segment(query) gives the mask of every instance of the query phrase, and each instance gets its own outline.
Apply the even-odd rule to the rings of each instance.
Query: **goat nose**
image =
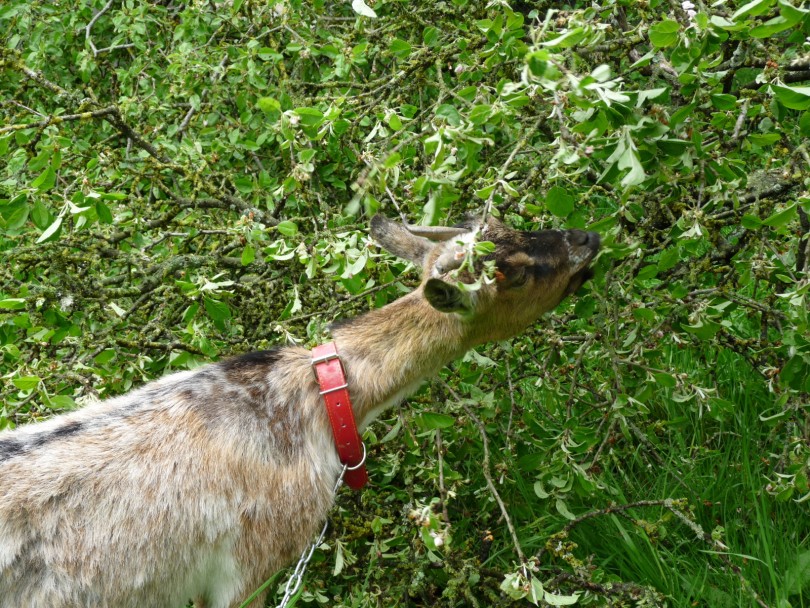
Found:
[[[569,237],[569,243],[574,246],[584,246],[588,245],[592,234],[593,235],[596,233],[591,233],[580,230],[573,229],[568,231]]]
[[[580,230],[570,230],[571,236],[570,241],[573,246],[583,246],[588,247],[594,250],[598,250],[601,243],[601,239],[599,234],[595,232],[588,232]]]

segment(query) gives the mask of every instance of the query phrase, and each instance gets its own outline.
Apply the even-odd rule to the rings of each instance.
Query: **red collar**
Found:
[[[317,378],[331,424],[340,462],[347,466],[343,481],[353,489],[361,489],[368,481],[368,475],[365,466],[366,451],[356,426],[345,373],[334,341],[312,348],[312,365]]]

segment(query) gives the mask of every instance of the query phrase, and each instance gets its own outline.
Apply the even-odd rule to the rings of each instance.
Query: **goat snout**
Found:
[[[568,230],[569,238],[569,243],[574,246],[583,247],[588,247],[595,251],[599,249],[601,241],[600,235],[598,233],[594,232],[578,230]]]

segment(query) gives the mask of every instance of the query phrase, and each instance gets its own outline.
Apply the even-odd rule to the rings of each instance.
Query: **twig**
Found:
[[[134,143],[138,147],[145,151],[151,156],[160,162],[165,165],[172,165],[171,159],[161,153],[151,144],[142,138],[128,125],[124,121],[117,107],[111,114],[105,116],[105,119],[124,136]]]
[[[133,48],[136,46],[134,43],[125,43],[127,44],[115,45],[103,48],[98,50],[96,54],[108,53],[116,50],[120,50],[124,49]]]
[[[614,429],[617,421],[613,419],[608,426],[605,436],[603,440],[600,444],[591,462],[585,470],[589,471],[595,467],[603,450],[605,446],[608,442]]]
[[[88,40],[90,39],[90,31],[96,22],[112,5],[114,0],[108,0],[107,4],[95,14],[91,20],[85,28],[85,33]],[[91,41],[90,43],[94,50],[96,50]]]
[[[27,67],[20,61],[14,61],[11,66],[22,72],[30,79],[60,96],[63,96],[78,102],[78,98],[60,86],[48,80],[39,73]]]
[[[511,372],[511,366],[507,357],[506,362],[507,381],[510,401],[510,412],[506,430],[506,443],[505,452],[508,456],[512,452],[511,439],[511,429],[516,406],[514,398],[514,390]],[[503,483],[505,472],[502,472],[499,480],[499,484]]]
[[[113,45],[100,49],[96,47],[91,36],[91,30],[97,21],[104,13],[108,11],[115,0],[109,0],[105,6],[98,12],[92,18],[85,28],[85,34],[86,40],[90,46],[94,56],[95,57],[103,53],[107,53],[116,50],[130,48],[132,48],[136,45],[130,43],[119,45]]]
[[[530,572],[527,566],[526,560],[520,545],[515,528],[508,513],[506,506],[496,488],[490,472],[490,455],[488,439],[484,425],[455,391],[445,382],[445,381],[439,380],[444,387],[463,408],[478,429],[482,439],[484,454],[482,465],[482,469],[488,489],[499,506],[503,518],[510,533],[516,553],[522,568],[524,576],[528,579],[530,576]]]
[[[512,151],[504,163],[499,170],[496,179],[498,185],[502,182],[507,172],[509,167],[520,150],[528,143],[529,139],[539,128],[545,117],[541,117],[536,120],[534,124],[530,127],[516,143]],[[496,189],[494,188],[487,199],[482,217],[482,222],[486,222],[490,212]]]
[[[45,117],[45,115],[15,100],[9,100],[9,104],[10,103],[24,109],[25,110],[31,113],[41,117]]]
[[[737,119],[733,133],[729,143],[734,144],[739,140],[742,128],[745,122],[747,115],[748,108],[750,100],[746,98],[741,105],[740,110],[740,114]]]
[[[646,596],[660,597],[663,600],[659,593],[651,588],[645,587],[632,583],[627,583],[615,581],[600,583],[588,580],[557,568],[552,568],[554,576],[553,582],[563,582],[572,583],[576,589],[583,589],[605,597],[625,597],[636,601]],[[640,604],[643,605],[663,605],[663,603]]]
[[[402,219],[403,223],[407,224],[408,220],[405,215],[402,211],[396,199],[388,186],[386,184],[385,189],[398,213]]]
[[[447,494],[445,486],[443,470],[443,445],[441,433],[441,429],[436,429],[436,446],[438,458],[439,478],[439,490],[440,494],[443,519],[449,528],[450,520],[447,508]]]
[[[117,112],[117,108],[113,107],[109,107],[98,110],[58,116],[51,116],[38,122],[10,125],[0,128],[0,134],[32,128],[43,128],[50,125],[77,120],[84,120],[113,114]]]
[[[577,376],[582,367],[585,354],[590,351],[590,348],[596,338],[596,333],[587,338],[584,344],[579,349],[579,354],[573,368],[570,373],[571,381],[566,407],[566,414],[567,420],[571,420],[575,392],[578,386]]]

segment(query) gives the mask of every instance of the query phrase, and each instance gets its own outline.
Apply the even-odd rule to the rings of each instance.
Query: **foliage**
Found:
[[[808,498],[810,357],[808,302],[810,85],[810,12],[785,0],[707,3],[610,0],[603,2],[367,2],[109,0],[6,0],[0,7],[0,113],[0,343],[4,383],[0,427],[43,419],[92,399],[121,393],[150,379],[223,356],[286,341],[315,344],[328,323],[395,299],[418,280],[413,269],[377,250],[366,237],[367,218],[377,211],[429,224],[453,222],[468,212],[497,214],[518,228],[585,227],[600,231],[605,241],[594,282],[519,339],[480,348],[367,431],[374,488],[361,494],[341,493],[330,538],[315,556],[299,606],[484,606],[526,601],[555,605],[806,606],[810,603]]]

